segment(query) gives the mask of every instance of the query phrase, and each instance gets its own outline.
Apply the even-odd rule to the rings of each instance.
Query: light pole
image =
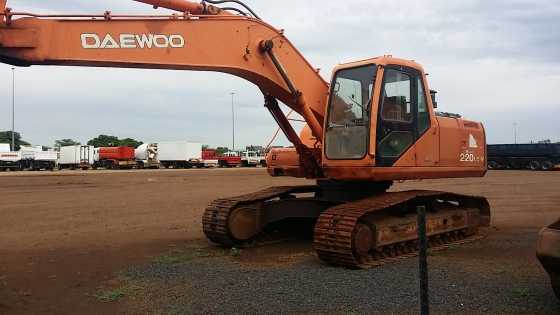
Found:
[[[235,149],[235,124],[234,105],[234,98],[235,92],[231,92],[231,101],[232,119],[232,149],[230,150],[234,151]]]
[[[15,69],[16,68],[12,67],[12,115],[12,124],[11,143],[11,150],[15,152],[15,137],[14,133],[15,125]]]
[[[513,124],[514,128],[514,143],[517,144],[517,123],[515,123]]]

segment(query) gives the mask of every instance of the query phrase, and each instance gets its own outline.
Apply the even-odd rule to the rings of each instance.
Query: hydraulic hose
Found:
[[[238,0],[203,0],[203,2],[207,2],[213,4],[233,3],[235,3],[243,7],[248,11],[256,18],[260,20],[262,19],[249,7],[249,6]]]

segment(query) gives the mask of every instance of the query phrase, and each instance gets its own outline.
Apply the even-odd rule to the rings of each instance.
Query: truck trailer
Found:
[[[137,165],[135,159],[135,150],[133,147],[123,146],[116,147],[102,147],[96,148],[95,159],[93,166],[93,168],[118,169],[129,169],[134,167]]]
[[[48,150],[43,150],[42,146],[22,146],[19,151],[21,159],[20,162],[20,168],[23,170],[32,170],[36,171],[44,169],[45,170],[54,170],[58,159],[58,154],[56,151]]]
[[[10,151],[8,146],[1,145],[0,148],[0,170],[39,170],[43,169],[48,170],[54,170],[58,157],[58,153],[54,151],[43,151],[42,146],[22,146],[19,151]]]
[[[521,169],[542,170],[550,170],[560,164],[560,143],[532,143],[530,144],[496,144],[487,146],[488,158],[488,169]]]
[[[93,146],[83,145],[76,145],[72,146],[64,146],[60,148],[58,164],[58,169],[87,169],[91,168],[94,164],[95,160],[95,150]]]
[[[200,165],[202,161],[202,144],[193,142],[183,141],[168,141],[166,142],[158,142],[158,158],[161,165],[165,168],[189,168]]]

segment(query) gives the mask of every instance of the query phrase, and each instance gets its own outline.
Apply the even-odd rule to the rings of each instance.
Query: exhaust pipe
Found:
[[[201,4],[189,1],[181,0],[133,0],[135,1],[151,5],[155,8],[161,7],[176,11],[183,12],[189,12],[195,15],[211,15],[224,14],[225,12],[221,9],[217,7],[211,5]],[[1,2],[6,0],[0,0]]]

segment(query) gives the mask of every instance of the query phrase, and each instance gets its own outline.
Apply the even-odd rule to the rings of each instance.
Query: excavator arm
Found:
[[[284,35],[282,31],[275,28],[257,18],[232,13],[213,6],[180,0],[137,0],[144,3],[168,8],[180,12],[172,15],[113,15],[108,11],[100,15],[42,15],[13,11],[6,7],[6,0],[0,0],[0,61],[17,66],[49,65],[166,69],[212,71],[227,73],[246,79],[259,87],[267,99],[266,103],[288,137],[301,152],[304,146],[277,106],[276,99],[303,116],[316,139],[322,139],[322,125],[329,86]]]

